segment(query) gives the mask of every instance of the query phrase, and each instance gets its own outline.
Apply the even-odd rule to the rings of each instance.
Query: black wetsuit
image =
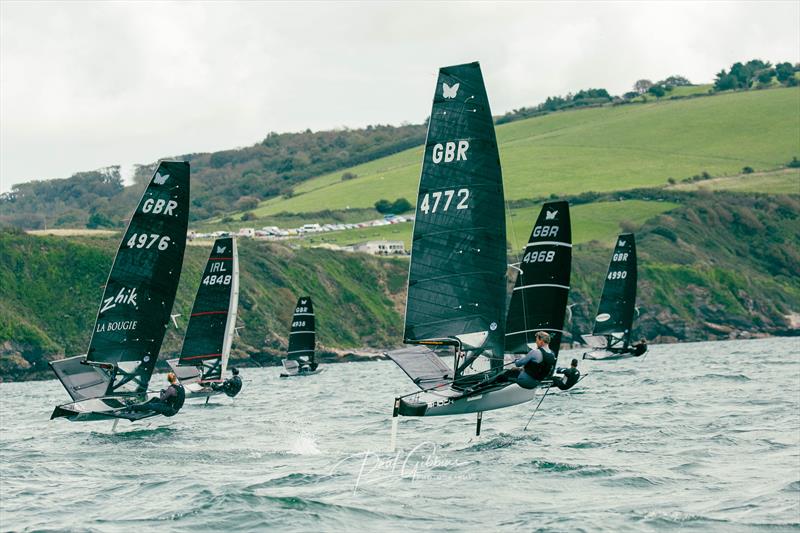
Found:
[[[647,350],[647,344],[643,342],[636,344],[633,347],[633,356],[637,357],[643,355]]]
[[[167,417],[175,416],[183,406],[185,399],[185,391],[182,385],[178,384],[173,384],[161,391],[158,399],[152,399],[142,404],[132,406],[131,411],[153,411]]]
[[[554,384],[561,390],[568,390],[574,386],[578,382],[580,378],[580,372],[576,367],[571,367],[566,369],[562,372],[566,380],[562,380],[560,379],[554,380]]]
[[[229,379],[224,382],[221,388],[222,390],[227,396],[232,397],[236,396],[241,390],[243,385],[241,379],[238,375],[234,375]]]

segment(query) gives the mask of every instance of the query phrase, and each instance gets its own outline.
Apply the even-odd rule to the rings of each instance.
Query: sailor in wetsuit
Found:
[[[235,368],[231,368],[232,377],[226,380],[220,385],[212,385],[213,390],[220,390],[230,397],[234,397],[241,391],[243,384],[241,378],[240,378],[238,369],[234,367]]]
[[[318,362],[310,362],[303,358],[298,358],[298,362],[299,366],[298,369],[298,373],[305,373],[314,372],[318,366]]]
[[[578,364],[578,359],[572,359],[570,368],[564,369],[559,367],[555,372],[563,376],[555,377],[554,378],[553,384],[561,390],[568,390],[574,386],[580,379],[581,373],[577,368]]]
[[[154,398],[142,404],[130,406],[130,410],[135,412],[144,411],[153,411],[168,417],[174,416],[183,406],[185,399],[185,391],[182,385],[179,383],[175,374],[171,372],[167,374],[167,378],[170,384],[167,388],[162,390],[158,399]]]
[[[532,349],[523,357],[514,361],[515,368],[509,369],[478,385],[482,388],[509,381],[515,382],[520,386],[527,389],[537,388],[542,380],[551,378],[556,365],[556,357],[549,348],[550,337],[547,332],[539,331],[535,337],[536,348]],[[475,388],[468,388],[466,392],[473,392]]]
[[[526,389],[532,389],[537,387],[541,381],[551,377],[556,365],[556,358],[549,347],[550,337],[548,333],[543,331],[538,331],[535,337],[536,348],[532,349],[527,355],[513,362],[517,368],[521,370],[516,379],[517,384]]]
[[[640,341],[632,346],[633,349],[632,353],[634,357],[642,356],[647,350],[647,343],[645,338],[641,338]]]

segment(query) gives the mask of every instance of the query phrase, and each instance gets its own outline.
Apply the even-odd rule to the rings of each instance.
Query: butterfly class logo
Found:
[[[451,86],[444,82],[443,81],[442,87],[442,91],[444,99],[454,99],[457,95],[460,83],[456,83]]]
[[[305,305],[307,302],[307,300],[303,299],[300,301],[301,305]]]
[[[626,241],[622,240],[621,240],[618,242],[618,246],[622,247],[626,245]]]
[[[220,254],[225,252],[226,248],[227,247],[219,246],[216,249],[216,253]]]
[[[163,185],[170,176],[167,174],[162,176],[158,171],[156,175],[153,180],[155,184],[159,185]]]
[[[546,220],[554,220],[558,213],[558,211],[557,210],[551,211],[547,210],[549,211],[546,211]]]

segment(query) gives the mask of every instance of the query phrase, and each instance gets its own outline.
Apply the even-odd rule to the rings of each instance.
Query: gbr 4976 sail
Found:
[[[149,381],[155,366],[173,305],[182,267],[187,233],[190,186],[188,162],[160,162],[131,219],[118,249],[102,298],[87,354],[49,363],[74,402],[59,406],[53,412],[52,418],[63,417],[77,421],[123,418],[134,420],[159,414],[148,410],[130,411],[127,406],[147,399]]]
[[[223,392],[233,397],[240,390],[224,380],[236,325],[238,303],[239,281],[238,252],[236,240],[232,237],[222,237],[214,242],[197,290],[179,359],[167,361],[186,390],[188,398],[206,398]]]

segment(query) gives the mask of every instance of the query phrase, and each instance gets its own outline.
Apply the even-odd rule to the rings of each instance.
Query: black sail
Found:
[[[314,361],[315,349],[315,318],[312,301],[310,297],[301,297],[298,300],[293,313],[287,356],[292,359],[303,357],[312,362]]]
[[[87,354],[86,361],[97,364],[110,373],[113,379],[108,392],[116,390],[132,392],[145,392],[154,368],[169,320],[182,268],[188,221],[190,182],[190,171],[188,162],[161,162],[143,195],[130,221],[119,248],[107,282]]]
[[[235,327],[238,302],[238,253],[235,239],[231,237],[218,238],[213,245],[194,302],[188,324],[178,365],[199,367],[202,372],[201,381],[220,380],[226,369]]]
[[[502,176],[492,117],[479,64],[475,63],[440,68],[430,118],[416,207],[406,309],[404,338],[406,343],[437,343],[460,344],[468,349],[481,350],[489,356],[502,354],[506,277],[506,238]]]
[[[544,204],[523,253],[509,306],[506,325],[505,346],[507,353],[527,353],[535,344],[535,332],[546,331],[551,334],[550,348],[557,354],[560,346],[569,291],[572,251],[569,205],[564,201]]]
[[[635,239],[633,233],[619,234],[610,262],[593,330],[593,335],[612,335],[623,339],[625,347],[629,344],[635,306],[637,282],[637,265]]]

